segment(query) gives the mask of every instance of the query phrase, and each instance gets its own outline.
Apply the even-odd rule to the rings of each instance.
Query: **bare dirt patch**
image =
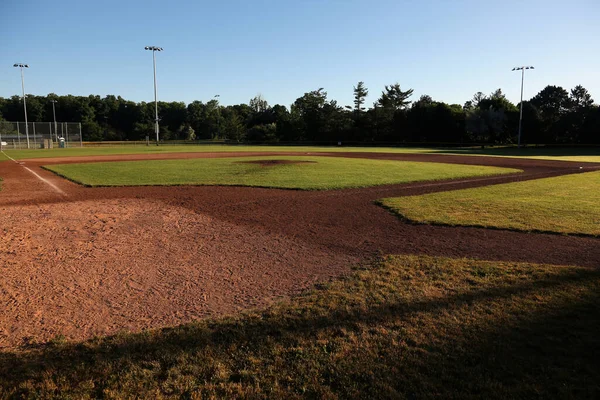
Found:
[[[237,162],[243,164],[256,164],[262,167],[272,167],[280,165],[301,164],[311,164],[316,163],[316,161],[298,160],[287,160],[283,159],[281,160],[257,160],[243,161]]]
[[[236,187],[152,187],[86,188],[65,180],[39,167],[46,164],[71,162],[202,157],[216,157],[215,153],[179,153],[173,154],[65,159],[25,160],[23,166],[12,162],[0,162],[0,176],[4,178],[0,199],[0,304],[5,305],[0,317],[0,347],[13,348],[25,343],[49,340],[57,335],[64,335],[69,339],[84,339],[97,335],[177,324],[208,316],[228,314],[250,307],[258,307],[349,272],[352,265],[381,253],[442,255],[485,259],[600,266],[600,239],[465,228],[418,226],[404,223],[372,202],[381,198],[481,186],[600,169],[598,164],[472,157],[384,154],[331,153],[326,155],[504,166],[523,169],[524,174],[321,192],[308,192]],[[228,153],[217,156],[246,156],[301,155],[297,153],[268,154]],[[61,194],[22,167],[31,169],[65,193]]]

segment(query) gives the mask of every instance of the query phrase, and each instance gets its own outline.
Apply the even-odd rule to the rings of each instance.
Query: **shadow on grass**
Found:
[[[520,397],[535,398],[597,398],[600,394],[600,369],[596,359],[600,351],[600,270],[580,268],[543,269],[533,278],[516,270],[505,280],[503,267],[476,266],[462,269],[463,277],[438,268],[424,269],[418,263],[409,269],[384,263],[347,280],[330,285],[263,312],[252,312],[235,318],[207,321],[156,331],[110,337],[77,344],[53,343],[38,349],[0,354],[0,380],[6,396],[21,397],[66,394],[78,397],[183,396],[199,393],[205,396],[234,397],[291,397],[394,398],[398,397],[495,398]]]

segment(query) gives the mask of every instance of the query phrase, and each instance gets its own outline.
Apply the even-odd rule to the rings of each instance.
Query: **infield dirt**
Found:
[[[599,267],[600,259],[600,239],[482,229],[407,224],[373,203],[380,198],[421,194],[599,170],[600,164],[485,157],[409,154],[355,153],[309,153],[313,155],[485,165],[523,169],[521,174],[332,191],[296,191],[235,187],[153,187],[85,188],[39,168],[43,165],[85,162],[218,157],[303,155],[307,153],[187,153],[35,159],[0,163],[0,176],[4,178],[0,199],[0,304],[5,305],[0,317],[0,349],[46,341],[60,334],[69,339],[83,339],[98,335],[178,324],[209,316],[227,315],[248,307],[259,307],[350,272],[352,266],[382,254],[422,254]],[[38,177],[53,183],[62,193],[56,190]]]

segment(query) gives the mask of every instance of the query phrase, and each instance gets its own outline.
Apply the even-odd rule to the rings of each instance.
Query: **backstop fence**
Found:
[[[82,147],[82,137],[81,124],[76,122],[29,122],[26,124],[23,122],[0,121],[0,147],[3,149],[34,149],[58,147]]]

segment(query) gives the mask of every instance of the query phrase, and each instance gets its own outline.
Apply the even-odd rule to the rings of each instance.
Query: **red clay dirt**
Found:
[[[0,201],[0,302],[4,309],[0,316],[0,349],[10,349],[33,342],[44,342],[60,334],[69,339],[81,339],[128,330],[136,331],[188,322],[200,318],[234,313],[243,309],[265,305],[351,271],[351,267],[380,254],[424,254],[499,260],[600,266],[600,239],[596,238],[407,224],[372,202],[383,197],[412,195],[598,170],[600,164],[466,156],[365,153],[321,153],[317,155],[505,166],[524,170],[523,174],[334,191],[296,191],[235,187],[153,187],[87,188],[74,184],[40,168],[41,164],[176,158],[299,155],[295,153],[175,153],[33,160],[0,163],[0,176],[4,178]]]

